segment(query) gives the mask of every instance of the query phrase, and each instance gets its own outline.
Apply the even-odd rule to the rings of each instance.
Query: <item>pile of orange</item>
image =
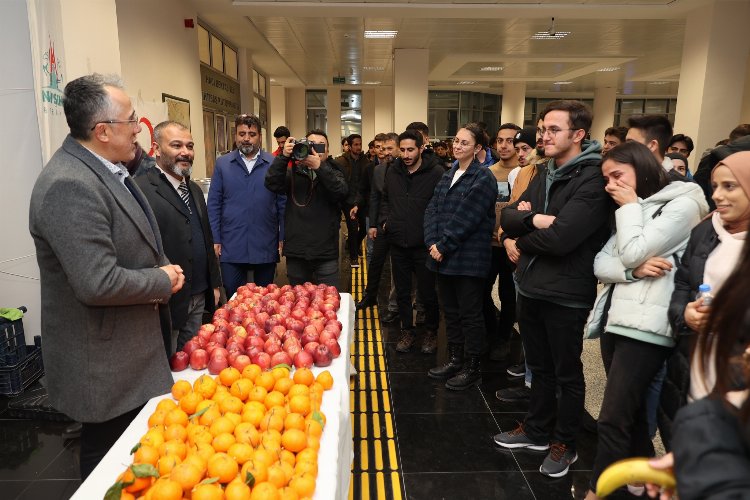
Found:
[[[149,428],[133,450],[133,463],[117,479],[105,498],[160,500],[296,500],[312,498],[316,484],[320,441],[326,418],[320,410],[323,393],[333,387],[331,372],[325,371],[316,376],[307,368],[297,369],[291,377],[288,368],[277,367],[270,371],[262,371],[258,365],[249,365],[241,373],[235,368],[225,368],[218,376],[202,375],[192,385],[184,380],[177,381],[172,388],[172,397],[161,400],[148,421]]]

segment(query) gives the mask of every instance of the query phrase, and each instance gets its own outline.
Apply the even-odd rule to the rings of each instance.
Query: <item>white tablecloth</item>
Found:
[[[353,459],[353,449],[352,432],[350,423],[349,378],[351,369],[350,358],[350,347],[353,337],[355,311],[353,299],[350,294],[341,294],[341,307],[337,315],[343,326],[340,339],[341,355],[327,368],[312,367],[312,371],[316,375],[326,369],[332,373],[334,384],[332,390],[325,392],[320,410],[326,415],[327,422],[322,436],[318,459],[318,475],[314,500],[344,499],[348,497],[351,464]],[[77,500],[88,500],[102,498],[109,487],[115,482],[117,475],[125,469],[132,461],[130,451],[148,429],[147,421],[161,399],[172,396],[168,394],[151,399],[91,474],[71,498]],[[189,369],[173,374],[175,380],[183,379],[192,382],[207,371],[197,371]]]

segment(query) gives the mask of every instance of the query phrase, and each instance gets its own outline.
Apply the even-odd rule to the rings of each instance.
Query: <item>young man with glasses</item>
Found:
[[[519,321],[527,364],[533,376],[528,410],[524,422],[516,429],[496,435],[494,441],[502,447],[550,450],[540,468],[542,474],[552,477],[563,477],[577,457],[575,442],[584,409],[585,384],[581,360],[583,328],[595,298],[597,281],[593,273],[593,259],[609,236],[610,201],[599,165],[601,148],[598,142],[585,140],[593,118],[591,112],[582,102],[562,100],[549,103],[542,113],[542,134],[545,156],[550,158],[518,201],[503,209],[501,220],[504,242],[516,238],[508,254],[517,265]]]

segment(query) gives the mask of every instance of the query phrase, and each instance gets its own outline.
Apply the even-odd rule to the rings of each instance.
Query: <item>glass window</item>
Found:
[[[224,71],[223,58],[223,44],[219,38],[211,34],[211,65],[216,69],[223,72]]]
[[[229,76],[235,79],[239,78],[238,77],[237,58],[237,52],[233,49],[226,45],[224,46],[225,52],[225,73]]]
[[[641,99],[623,99],[619,101],[619,113],[629,115],[636,114],[643,114],[644,106],[644,101]]]
[[[258,74],[258,92],[257,92],[261,97],[265,98],[266,96],[266,80],[265,76],[259,73]]]
[[[492,94],[483,94],[483,102],[482,109],[485,111],[498,111],[500,108],[500,96]]]
[[[306,90],[307,116],[307,130],[316,129],[320,129],[327,132],[327,90]]]
[[[327,108],[327,91],[323,90],[308,90],[306,93],[306,104],[307,108]]]
[[[459,105],[459,92],[455,91],[429,91],[428,96],[428,108],[458,109]]]
[[[210,44],[210,36],[208,31],[200,25],[198,25],[199,51],[199,55],[200,61],[210,66],[211,61]]]
[[[668,112],[667,106],[669,102],[665,99],[648,99],[645,103],[645,114],[650,114],[663,115]]]
[[[255,69],[252,72],[252,77],[253,89],[254,93],[258,94],[259,93],[258,80],[258,73]]]
[[[362,127],[361,106],[361,91],[341,91],[341,136],[346,137],[354,133],[361,134]]]

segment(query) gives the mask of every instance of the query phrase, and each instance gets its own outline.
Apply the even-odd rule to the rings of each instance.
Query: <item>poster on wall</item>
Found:
[[[163,102],[167,103],[167,111],[168,119],[176,122],[181,123],[190,129],[190,101],[186,99],[163,93],[162,96]]]
[[[66,60],[64,51],[60,4],[59,0],[27,0],[33,66],[35,98],[44,165],[61,144],[69,132],[62,105],[64,87],[68,80],[65,64]]]
[[[150,156],[154,156],[153,139],[153,129],[160,123],[168,119],[167,103],[153,100],[149,101],[145,101],[141,96],[141,92],[137,92],[139,94],[130,96],[138,116],[141,127],[141,131],[137,136],[137,140],[139,144]]]

